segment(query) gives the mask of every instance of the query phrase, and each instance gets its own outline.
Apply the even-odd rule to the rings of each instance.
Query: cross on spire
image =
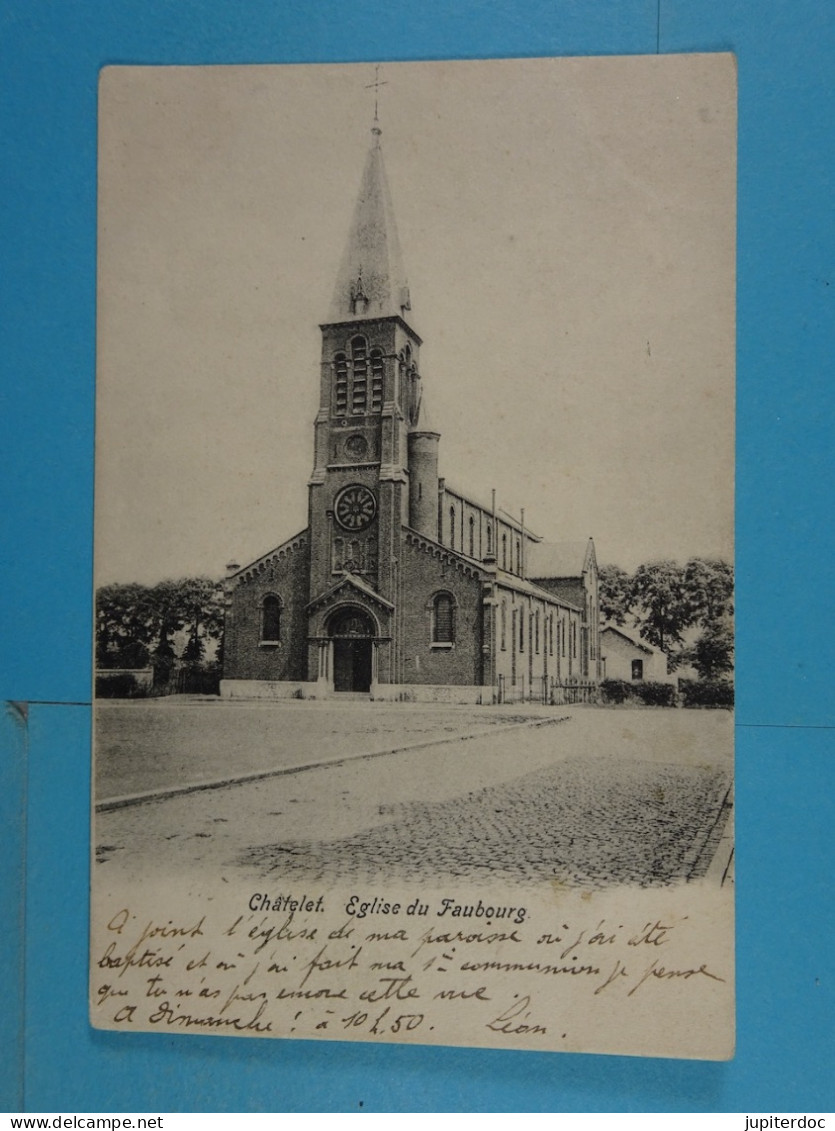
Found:
[[[375,123],[372,127],[372,138],[368,151],[344,254],[340,263],[334,295],[326,323],[333,324],[361,319],[403,317],[404,310],[409,309],[408,291],[389,188],[385,173],[382,149],[379,143],[380,127]],[[382,84],[378,73],[371,90]]]
[[[365,89],[374,89],[375,93],[374,121],[376,124],[379,120],[378,115],[378,106],[379,88],[384,85],[387,85],[387,81],[383,80],[381,81],[379,76],[381,64],[375,64],[375,77],[374,82],[370,84],[366,84]]]

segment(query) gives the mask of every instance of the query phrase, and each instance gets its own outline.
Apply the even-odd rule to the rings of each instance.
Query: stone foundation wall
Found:
[[[232,679],[221,679],[220,684],[220,696],[226,699],[263,699],[268,700],[291,699],[310,699],[317,698],[318,687],[317,682],[266,680]]]
[[[472,685],[411,685],[378,683],[374,686],[368,699],[381,702],[411,702],[476,705],[493,702],[492,688]],[[325,691],[317,682],[297,681],[225,679],[220,682],[221,698],[241,700],[331,699],[338,700],[341,693]]]
[[[377,684],[372,690],[373,701],[390,702],[405,702],[479,705],[483,703],[489,704],[493,702],[492,688],[479,685],[382,684]]]

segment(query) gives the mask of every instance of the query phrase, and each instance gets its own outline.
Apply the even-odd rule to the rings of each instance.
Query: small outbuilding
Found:
[[[676,678],[668,674],[666,653],[652,646],[638,636],[627,632],[624,628],[612,625],[602,625],[600,639],[603,678],[636,683],[646,681],[674,683]]]

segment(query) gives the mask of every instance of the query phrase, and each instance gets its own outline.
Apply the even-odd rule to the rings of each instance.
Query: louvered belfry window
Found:
[[[352,340],[353,381],[352,386],[352,414],[365,414],[367,407],[368,364],[367,357],[367,348],[365,339],[359,336]]]
[[[344,354],[340,353],[334,358],[335,372],[335,415],[343,416],[347,414],[348,390],[348,369],[347,360]]]
[[[370,356],[371,366],[371,413],[381,413],[383,400],[383,384],[384,364],[382,351],[378,349],[373,349]]]

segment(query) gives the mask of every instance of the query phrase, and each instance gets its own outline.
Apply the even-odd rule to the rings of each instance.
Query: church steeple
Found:
[[[420,408],[419,336],[408,320],[409,296],[380,142],[380,130],[375,121],[349,234],[327,320],[323,323],[319,410],[314,427],[314,466],[309,482],[309,520],[311,564],[311,595],[325,594],[341,574],[360,577],[386,600],[395,601],[402,526],[409,518],[412,465],[417,494],[427,513],[414,514],[428,530],[433,515],[437,534],[438,487],[436,469],[437,434],[417,433]]]
[[[393,209],[380,143],[381,130],[376,123],[372,129],[372,143],[367,157],[347,242],[340,265],[327,323],[336,323],[395,316],[402,317],[411,307]]]

